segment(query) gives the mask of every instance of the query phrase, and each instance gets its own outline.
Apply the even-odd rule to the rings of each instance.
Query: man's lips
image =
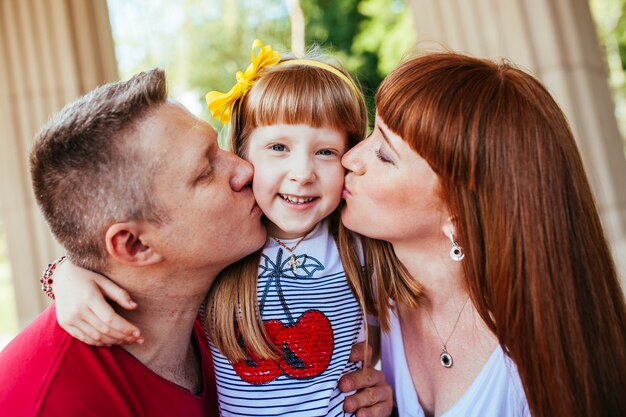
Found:
[[[262,215],[263,213],[262,211],[256,202],[255,202],[252,207],[250,213],[254,215]]]

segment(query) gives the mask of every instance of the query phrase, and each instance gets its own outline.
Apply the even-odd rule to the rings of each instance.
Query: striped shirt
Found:
[[[268,335],[277,347],[283,348],[279,361],[251,360],[231,364],[211,343],[217,382],[220,411],[222,416],[344,416],[343,407],[344,394],[338,389],[338,381],[342,375],[358,369],[360,364],[347,362],[353,344],[363,339],[363,323],[361,310],[348,285],[333,237],[329,232],[328,221],[322,221],[298,246],[294,253],[296,268],[290,263],[291,254],[271,238],[265,245],[260,265],[257,291],[260,311]],[[291,249],[299,240],[282,240]]]

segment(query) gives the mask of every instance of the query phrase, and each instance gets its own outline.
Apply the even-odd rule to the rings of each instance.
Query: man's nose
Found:
[[[226,153],[228,157],[233,166],[233,175],[231,176],[230,183],[231,188],[235,191],[241,191],[245,187],[251,184],[252,182],[254,170],[252,164],[236,155],[227,151],[222,151]]]

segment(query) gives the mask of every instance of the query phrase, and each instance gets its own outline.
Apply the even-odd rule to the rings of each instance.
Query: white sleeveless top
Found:
[[[530,417],[530,413],[521,382],[515,365],[499,346],[494,351],[476,378],[461,398],[444,413],[441,417]],[[394,390],[394,405],[398,410],[399,416],[405,417],[424,417],[425,414],[419,402],[413,384],[406,359],[399,320],[392,310],[390,317],[390,333],[381,333],[381,342],[382,368],[388,382]]]

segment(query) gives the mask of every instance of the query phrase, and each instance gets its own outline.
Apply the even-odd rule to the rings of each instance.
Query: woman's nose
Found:
[[[365,171],[365,165],[362,158],[364,146],[363,141],[357,145],[344,154],[341,161],[342,165],[348,170],[358,175],[362,175]]]

